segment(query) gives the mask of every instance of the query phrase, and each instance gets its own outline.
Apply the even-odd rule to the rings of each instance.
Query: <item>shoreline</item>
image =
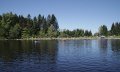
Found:
[[[89,40],[96,39],[120,39],[120,38],[116,37],[107,37],[103,38],[95,37],[74,37],[68,38],[70,37],[67,38],[63,37],[65,38],[60,37],[62,38],[30,38],[18,39],[0,39],[1,40],[80,40],[85,39]]]

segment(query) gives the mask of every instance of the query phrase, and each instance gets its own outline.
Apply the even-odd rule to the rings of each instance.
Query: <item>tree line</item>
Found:
[[[13,14],[12,12],[8,13],[5,13],[1,15],[0,16],[0,38],[10,39],[14,39],[29,38],[34,37],[32,38],[40,37],[38,38],[47,37],[75,37],[88,36],[92,36],[92,32],[87,30],[80,29],[76,29],[71,31],[70,30],[66,30],[60,31],[57,19],[54,14],[50,15],[50,14],[46,17],[43,15],[39,14],[39,15],[32,18],[30,14],[27,15],[27,17],[25,17],[22,15]]]
[[[64,30],[60,32],[60,37],[81,37],[88,36],[86,37],[92,36],[92,32],[87,30],[79,29],[75,29],[71,31],[69,30]]]
[[[51,14],[49,14],[46,18],[45,16],[40,14],[37,16],[33,17],[32,18],[30,14],[29,14],[25,17],[22,15],[13,14],[12,12],[8,13],[5,13],[1,15],[0,16],[0,38],[5,39],[14,39],[29,38],[33,37],[34,38],[51,37],[81,37],[88,36],[86,37],[92,36],[92,32],[88,30],[80,29],[69,30],[67,29],[61,30],[59,29],[59,25],[57,19],[54,14],[49,15]],[[103,25],[99,27],[99,32],[98,32],[93,35],[98,36],[120,36],[120,22],[117,22],[113,23],[110,30],[109,31],[106,25]]]
[[[99,32],[97,33],[95,33],[95,35],[102,36],[120,36],[120,22],[116,22],[114,23],[113,23],[110,30],[109,31],[106,25],[103,25],[99,27]]]
[[[56,38],[58,31],[59,28],[57,20],[54,14],[50,15],[47,16],[47,18],[39,14],[36,18],[36,16],[32,18],[31,17],[30,13],[29,15],[28,13],[27,17],[25,17],[22,15],[13,14],[12,12],[8,13],[7,13],[0,15],[0,36],[1,38],[14,39],[34,37],[40,36],[39,37],[55,36]]]

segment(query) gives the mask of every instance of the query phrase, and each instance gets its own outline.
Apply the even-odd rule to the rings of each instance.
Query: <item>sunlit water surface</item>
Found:
[[[112,40],[102,39],[100,40],[44,40],[46,41],[42,40],[35,41],[29,40],[24,41],[10,40],[0,41],[0,72],[120,72],[120,40]]]

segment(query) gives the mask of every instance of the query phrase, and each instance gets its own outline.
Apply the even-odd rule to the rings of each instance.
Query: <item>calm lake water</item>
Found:
[[[60,40],[46,40],[34,41],[30,40],[26,41],[20,41],[12,40],[0,41],[0,72],[120,72],[120,40],[111,40],[103,39],[101,40],[64,40],[66,41]]]

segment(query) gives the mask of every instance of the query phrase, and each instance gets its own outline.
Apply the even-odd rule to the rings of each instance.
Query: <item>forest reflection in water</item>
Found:
[[[90,40],[92,39],[84,39],[80,40],[36,40],[38,41],[30,40],[1,40],[0,43],[0,71],[5,72],[7,71],[14,72],[18,71],[23,72],[27,72],[31,71],[40,72],[40,71],[45,72],[54,72],[52,71],[59,72],[64,72],[68,71],[75,72],[86,71],[84,72],[95,71],[99,72],[101,71],[105,72],[106,71],[120,71],[119,67],[120,65],[120,60],[119,62],[120,56],[120,40],[106,39]]]

